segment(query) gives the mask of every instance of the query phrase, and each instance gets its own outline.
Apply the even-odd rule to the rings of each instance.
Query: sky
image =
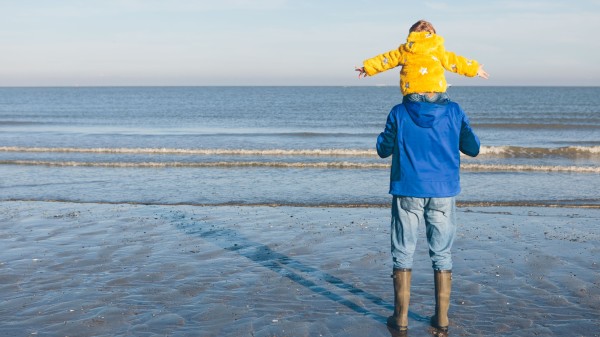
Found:
[[[365,85],[398,85],[398,68],[366,79],[358,79],[353,67],[362,65],[363,60],[395,48],[405,42],[409,27],[421,18],[432,22],[439,34],[444,37],[446,49],[483,63],[491,79],[469,78],[447,73],[448,82],[453,85],[513,85],[600,86],[600,4],[600,0],[486,1],[475,0],[429,1],[378,0],[88,0],[0,0],[0,86],[117,86],[306,85],[344,86]]]

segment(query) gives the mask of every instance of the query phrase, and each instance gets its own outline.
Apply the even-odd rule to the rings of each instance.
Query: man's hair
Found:
[[[409,28],[409,33],[412,32],[421,32],[426,31],[433,34],[436,34],[436,30],[430,22],[423,20],[419,20],[419,21],[412,25],[410,29]]]

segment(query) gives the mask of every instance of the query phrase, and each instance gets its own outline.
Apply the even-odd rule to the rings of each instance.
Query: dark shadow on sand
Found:
[[[190,235],[196,235],[228,251],[234,252],[277,273],[299,284],[316,293],[345,306],[354,311],[369,317],[385,325],[387,317],[373,312],[327,289],[328,284],[344,290],[371,302],[391,312],[395,307],[381,298],[345,282],[341,279],[332,275],[307,265],[275,251],[263,244],[252,241],[242,236],[236,231],[229,229],[216,229],[204,230],[199,223],[191,222],[187,223],[181,223],[178,227]],[[418,321],[428,321],[428,318],[409,311],[409,317]],[[308,274],[316,279],[326,282],[327,284],[320,285],[304,277],[298,273]],[[392,289],[390,281],[390,291]]]

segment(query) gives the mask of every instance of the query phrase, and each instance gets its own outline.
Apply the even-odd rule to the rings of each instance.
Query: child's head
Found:
[[[423,20],[419,20],[419,21],[412,25],[410,29],[409,28],[409,33],[416,32],[421,32],[425,31],[434,34],[436,34],[435,28],[433,26],[430,22]]]

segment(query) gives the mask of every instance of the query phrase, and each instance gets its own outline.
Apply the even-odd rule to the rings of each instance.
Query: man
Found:
[[[430,255],[434,272],[436,308],[430,324],[445,333],[449,326],[448,313],[451,285],[452,266],[451,249],[456,230],[455,211],[455,197],[460,191],[460,152],[473,157],[479,155],[480,141],[471,128],[467,117],[458,104],[448,100],[441,102],[427,93],[422,93],[423,100],[416,102],[407,99],[392,109],[388,117],[385,129],[377,138],[377,152],[382,159],[392,155],[392,162],[389,193],[393,195],[391,230],[391,251],[393,260],[394,312],[387,320],[388,326],[403,331],[408,330],[408,309],[410,297],[410,285],[413,256],[416,247],[418,224],[425,223]]]

